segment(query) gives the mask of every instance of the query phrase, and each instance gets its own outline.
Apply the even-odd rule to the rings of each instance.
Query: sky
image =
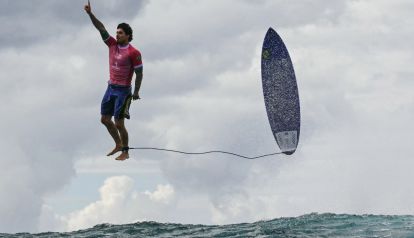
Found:
[[[302,125],[298,150],[291,156],[277,156],[255,160],[245,160],[224,155],[188,156],[152,151],[131,151],[131,158],[123,163],[105,156],[113,147],[113,142],[100,120],[100,103],[108,81],[108,50],[83,9],[85,1],[54,1],[50,0],[16,1],[1,0],[0,72],[1,86],[0,161],[0,233],[59,231],[70,231],[88,228],[101,223],[121,224],[146,221],[204,224],[229,224],[324,212],[358,214],[414,214],[413,155],[414,83],[413,79],[414,2],[407,0],[325,0],[301,1],[267,0],[189,1],[185,0],[117,1],[103,0],[91,2],[93,12],[104,24],[109,33],[115,34],[117,23],[128,22],[134,30],[132,45],[141,51],[144,65],[144,77],[140,93],[141,99],[132,103],[131,119],[125,123],[129,131],[131,147],[148,146],[192,151],[225,150],[252,156],[278,151],[267,120],[260,80],[260,57],[263,38],[268,28],[273,27],[284,40],[294,64],[300,96]]]

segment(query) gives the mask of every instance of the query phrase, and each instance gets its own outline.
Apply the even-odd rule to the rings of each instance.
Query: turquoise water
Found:
[[[414,216],[401,216],[367,215],[325,214],[319,214],[313,213],[299,217],[285,218],[280,218],[266,221],[218,226],[218,225],[194,225],[163,223],[149,222],[142,222],[131,224],[121,225],[101,224],[89,229],[66,233],[48,233],[30,234],[26,233],[10,234],[0,234],[0,237],[414,237]]]

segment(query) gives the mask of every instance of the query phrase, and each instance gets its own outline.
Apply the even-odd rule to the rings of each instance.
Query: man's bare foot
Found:
[[[125,151],[120,154],[122,155],[119,155],[116,159],[116,160],[120,160],[121,161],[125,160],[129,158],[129,156],[128,152],[125,152]]]
[[[122,146],[118,145],[120,146],[117,145],[111,152],[106,155],[109,156],[113,155],[118,152],[121,151],[122,151]]]

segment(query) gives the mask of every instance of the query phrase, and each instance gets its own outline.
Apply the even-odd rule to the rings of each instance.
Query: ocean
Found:
[[[141,222],[130,224],[121,225],[101,224],[88,229],[64,233],[52,232],[33,234],[26,233],[6,234],[0,234],[0,237],[88,237],[166,237],[255,237],[364,237],[414,237],[414,216],[364,215],[333,214],[327,213],[321,214],[313,213],[297,217],[281,218],[251,223],[245,223],[226,225],[199,225],[147,222]]]

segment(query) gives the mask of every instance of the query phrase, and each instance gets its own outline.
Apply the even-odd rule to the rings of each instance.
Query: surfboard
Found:
[[[261,65],[262,81],[262,85],[266,110],[272,132],[275,139],[281,151],[285,154],[290,155],[294,153],[298,145],[300,132],[300,107],[298,89],[294,69],[287,48],[279,35],[274,29],[269,28],[265,36],[262,49]]]

